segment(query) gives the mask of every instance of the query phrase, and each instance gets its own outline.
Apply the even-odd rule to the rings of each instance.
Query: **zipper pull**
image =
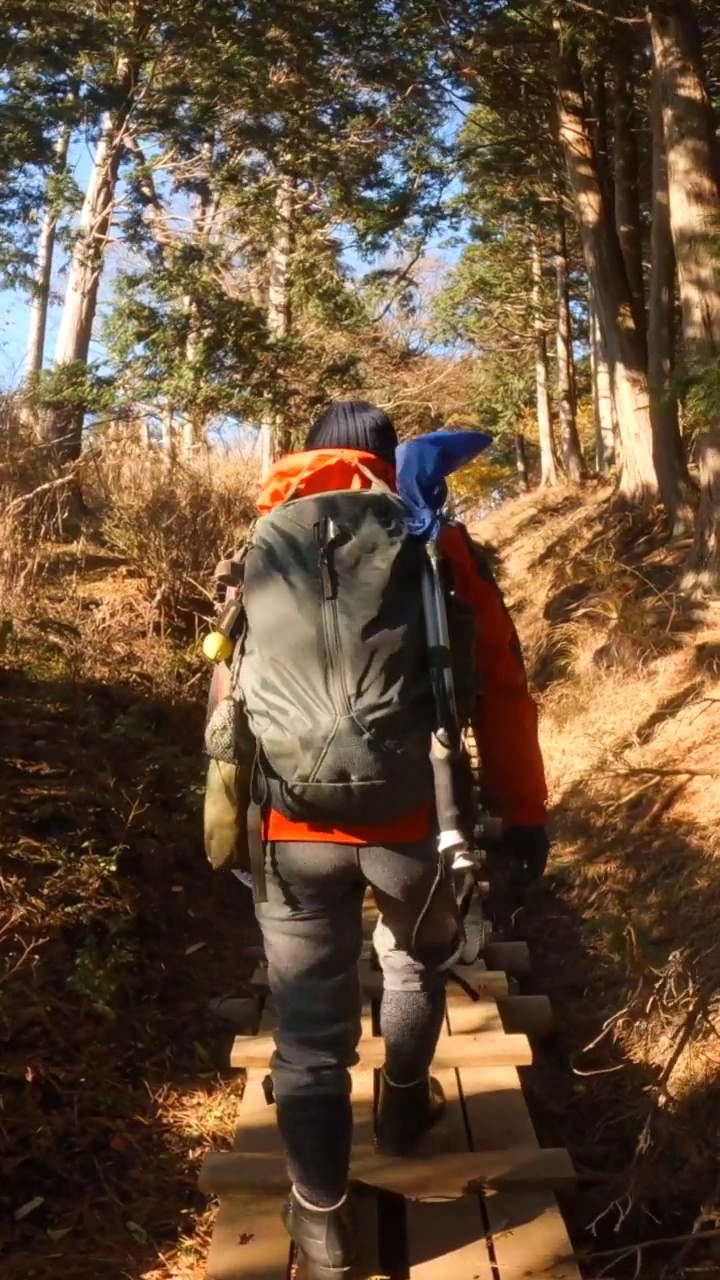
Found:
[[[329,600],[333,598],[335,593],[333,583],[332,575],[328,559],[328,548],[322,548],[319,561],[320,567],[320,577],[322,593],[324,599]]]

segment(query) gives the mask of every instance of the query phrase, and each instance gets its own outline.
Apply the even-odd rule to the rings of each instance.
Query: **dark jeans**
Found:
[[[457,935],[451,888],[446,878],[439,878],[435,838],[416,844],[383,848],[320,843],[275,843],[267,848],[267,902],[256,907],[267,954],[269,983],[278,1018],[272,1074],[280,1128],[287,1145],[291,1175],[301,1193],[315,1204],[334,1203],[344,1193],[350,1150],[351,1122],[349,1068],[357,1062],[361,1001],[357,967],[362,945],[362,901],[368,884],[372,887],[380,917],[373,938],[385,981],[380,1023],[386,1044],[386,1074],[397,1085],[421,1079],[429,1070],[443,1018],[445,974],[437,969],[453,954]]]

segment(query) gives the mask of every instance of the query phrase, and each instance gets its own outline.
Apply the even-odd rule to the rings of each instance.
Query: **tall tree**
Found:
[[[649,20],[658,90],[661,100],[667,163],[669,216],[678,274],[685,361],[704,401],[704,384],[714,387],[720,347],[720,159],[714,114],[706,83],[701,34],[691,0],[658,0],[650,6]],[[720,585],[720,558],[718,536],[720,528],[720,439],[716,429],[702,432],[697,443],[701,491],[695,531],[695,541],[687,584],[715,592]]]
[[[636,62],[633,56],[632,45],[625,35],[615,51],[614,67],[613,104],[614,203],[616,227],[633,303],[635,327],[639,336],[644,339],[646,330],[646,310],[643,265],[643,246],[641,224],[639,184],[639,165],[635,95]]]
[[[695,13],[691,0],[658,0],[650,5],[650,26],[654,59],[663,106],[663,120],[667,158],[670,219],[677,265],[686,358],[692,363],[717,358],[720,354],[720,167],[715,118],[706,83],[701,38]]]
[[[535,347],[536,408],[541,464],[541,487],[555,486],[559,481],[552,427],[546,331],[543,310],[543,268],[542,251],[539,238],[535,233],[531,242],[533,293],[533,323]]]
[[[646,347],[634,321],[634,307],[618,237],[603,191],[590,127],[587,119],[580,66],[572,33],[561,29],[558,33],[556,59],[558,132],[574,197],[587,271],[599,313],[611,377],[621,450],[618,492],[622,499],[635,503],[656,497],[658,485],[654,462],[650,415]]]
[[[53,263],[59,213],[58,202],[58,186],[65,173],[70,140],[70,123],[63,123],[56,139],[54,150],[54,161],[46,192],[46,207],[42,219],[39,234],[31,300],[25,366],[25,380],[31,384],[40,372],[43,365]]]
[[[267,313],[268,329],[272,338],[281,342],[289,336],[291,324],[291,261],[295,226],[297,185],[295,177],[289,172],[279,175],[274,203],[274,214],[269,252],[267,294]],[[260,436],[261,478],[266,478],[276,457],[289,449],[291,442],[287,431],[283,427],[282,414],[269,412],[261,422]]]
[[[589,340],[596,449],[596,464],[599,472],[610,471],[616,464],[616,425],[612,389],[600,319],[591,288],[588,300],[589,326]]]
[[[650,397],[655,461],[661,493],[674,532],[679,533],[687,526],[690,516],[687,499],[689,476],[679,429],[677,396],[673,384],[675,361],[675,257],[670,222],[662,102],[658,72],[654,69],[651,102],[652,154],[651,270],[650,277],[648,347]]]
[[[558,414],[563,461],[567,476],[576,483],[582,480],[584,473],[584,463],[577,429],[575,395],[573,381],[573,350],[568,275],[567,237],[564,211],[558,208],[555,252],[557,304],[557,372]]]
[[[69,266],[64,302],[54,355],[54,372],[60,375],[55,386],[65,386],[47,415],[46,436],[60,462],[73,462],[79,458],[82,446],[82,426],[84,414],[84,376],[87,368],[107,240],[111,224],[121,156],[124,144],[125,129],[134,96],[134,70],[124,58],[119,65],[119,106],[105,113],[81,213],[79,227]]]

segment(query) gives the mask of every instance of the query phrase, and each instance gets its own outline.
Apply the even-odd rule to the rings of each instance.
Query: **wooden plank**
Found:
[[[222,1197],[215,1223],[207,1263],[207,1280],[287,1280],[290,1257],[290,1242],[280,1222],[282,1195],[275,1192],[264,1196],[249,1188],[248,1193]],[[241,1150],[247,1143],[250,1133],[254,1149],[276,1155],[279,1145],[274,1107],[268,1105],[262,1087],[263,1073],[257,1072],[249,1076],[240,1106],[239,1123],[234,1142],[234,1150]],[[263,1015],[263,1023],[270,1022],[270,1016]]]
[[[553,1025],[552,1005],[545,995],[499,996],[496,1000],[470,1001],[465,993],[460,992],[456,989],[448,991],[448,1006],[452,1007],[454,1034],[465,1034],[484,1031],[503,1031],[513,1034],[525,1034],[531,1037],[539,1038],[549,1033]],[[457,991],[459,998],[454,998]]]
[[[499,995],[509,994],[508,977],[504,972],[488,970],[483,962],[479,961],[470,966],[459,966],[457,971],[464,981],[483,997],[494,998]],[[367,961],[361,960],[359,967],[359,974],[364,997],[371,1000],[380,998],[382,994],[382,975],[380,971],[371,969]],[[264,964],[254,970],[251,980],[252,985],[268,990],[267,968]],[[458,986],[449,981],[448,992],[460,990]],[[465,993],[463,998],[468,999]]]
[[[456,1153],[438,1150],[430,1159],[421,1151],[408,1159],[381,1156],[370,1146],[359,1142],[354,1145],[351,1173],[353,1179],[412,1197],[443,1196],[458,1197],[471,1190],[488,1186],[503,1187],[565,1186],[574,1183],[575,1173],[565,1148],[539,1149],[537,1145],[513,1147],[506,1150]],[[276,1151],[272,1153],[248,1147],[241,1152],[212,1153],[205,1158],[200,1173],[200,1187],[208,1194],[231,1195],[253,1187],[262,1192],[281,1191],[288,1187],[284,1157]]]
[[[439,1039],[434,1060],[434,1069],[461,1068],[465,1066],[528,1065],[532,1064],[532,1050],[526,1035],[508,1035],[503,1031],[484,1030],[476,1034],[459,1035],[454,1037],[444,1034]],[[232,1067],[239,1068],[268,1064],[274,1049],[274,1039],[266,1036],[247,1037],[239,1036],[233,1043],[230,1061]],[[385,1062],[385,1043],[379,1038],[361,1039],[358,1047],[359,1063],[355,1070],[379,1069]]]
[[[207,1261],[206,1280],[287,1280],[289,1270],[290,1242],[280,1221],[281,1199],[276,1195],[264,1198],[249,1190],[246,1194],[229,1196],[221,1201],[216,1218]]]
[[[493,1271],[487,1245],[485,1228],[478,1195],[470,1195],[454,1200],[406,1200],[406,1215],[408,1247],[409,1280],[493,1280]],[[441,1142],[446,1150],[466,1152],[468,1145],[456,1071],[449,1070],[434,1073],[446,1095],[448,1106],[446,1114],[433,1132],[425,1141],[425,1149]]]
[[[573,1249],[555,1198],[548,1189],[518,1190],[485,1191],[484,1205],[492,1240],[493,1252],[501,1280],[581,1280],[579,1268],[572,1260]],[[540,1151],[516,1070],[509,1068],[495,1068],[490,1070],[467,1069],[460,1073],[460,1085],[466,1114],[474,1147],[483,1150],[502,1150],[517,1143],[532,1144]],[[448,1009],[448,1018],[452,1030],[455,1010]]]

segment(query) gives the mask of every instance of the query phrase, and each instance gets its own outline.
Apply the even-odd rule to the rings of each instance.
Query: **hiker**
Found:
[[[444,1016],[446,967],[458,951],[458,914],[450,880],[439,861],[428,755],[432,713],[427,694],[428,670],[417,567],[422,548],[404,532],[401,503],[394,497],[396,434],[389,417],[365,401],[333,402],[309,433],[303,451],[279,460],[263,489],[257,507],[272,520],[259,524],[243,567],[247,629],[232,670],[248,715],[232,704],[243,745],[238,756],[210,762],[205,844],[215,865],[253,849],[242,822],[249,793],[249,758],[257,751],[252,792],[261,812],[262,861],[250,857],[277,1024],[271,1083],[292,1186],[283,1221],[317,1279],[340,1277],[353,1261],[354,1245],[347,1195],[352,1129],[349,1068],[357,1061],[361,1006],[357,966],[362,946],[362,901],[370,884],[380,914],[373,941],[384,977],[379,1027],[386,1043],[376,1123],[377,1148],[388,1155],[407,1155],[442,1114],[445,1098],[429,1072]],[[546,793],[536,722],[516,634],[492,575],[460,525],[445,524],[441,544],[458,617],[470,620],[468,660],[458,674],[458,701],[473,724],[487,782],[499,804],[505,824],[504,849],[529,881],[542,875],[547,858]],[[217,667],[209,724],[217,723],[231,685],[227,667]]]

